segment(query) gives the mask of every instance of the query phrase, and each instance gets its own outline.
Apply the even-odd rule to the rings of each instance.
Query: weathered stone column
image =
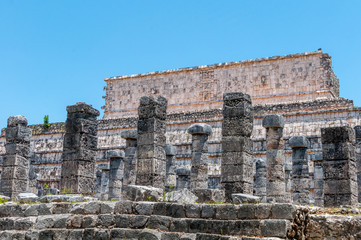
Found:
[[[180,168],[176,170],[177,179],[176,180],[176,190],[180,190],[186,188],[186,189],[190,189],[189,176],[190,178],[190,170],[184,168]]]
[[[323,193],[323,187],[324,183],[323,176],[323,159],[322,152],[318,152],[310,155],[311,159],[314,163],[314,176],[313,174],[314,180],[314,193],[315,203],[314,201],[315,206],[320,206],[321,208],[324,204],[323,199],[324,198]]]
[[[355,129],[356,141],[355,147],[356,159],[356,168],[357,176],[358,194],[358,202],[361,203],[361,126],[355,126],[354,131]]]
[[[136,176],[137,154],[137,130],[126,130],[121,133],[121,137],[125,139],[126,143],[124,163],[123,187],[123,188],[129,185],[134,185],[136,180]]]
[[[355,130],[348,126],[341,127],[322,128],[321,133],[323,157],[324,191],[324,207],[338,207],[342,205],[356,205],[358,202],[358,193],[357,180],[355,156],[355,150],[354,146],[355,142]]]
[[[190,185],[191,189],[208,189],[208,146],[207,141],[209,136],[212,132],[212,129],[210,125],[202,123],[192,124],[188,129],[188,133],[192,135],[192,144],[191,149],[192,153],[191,166],[190,181]]]
[[[165,135],[166,131],[166,119],[167,99],[161,96],[143,96],[140,100],[140,105],[138,109],[139,118],[138,123],[138,141],[137,152],[138,156],[136,180],[136,185],[151,186],[159,188],[163,188],[165,184],[166,170],[166,157],[164,148],[166,144],[166,139]]]
[[[176,176],[175,161],[176,149],[173,145],[167,144],[165,148],[166,156],[166,178],[165,189],[167,192],[171,190],[175,190],[176,184]]]
[[[308,162],[308,156],[307,149],[309,145],[309,142],[306,137],[302,136],[294,136],[289,139],[289,145],[292,149],[292,199],[294,204],[309,205],[310,203],[310,190],[309,192],[310,184],[310,180]]]
[[[29,184],[29,171],[30,163],[29,159],[30,153],[30,139],[32,135],[32,130],[27,127],[27,119],[23,116],[20,115],[16,116],[8,117],[6,132],[5,131],[6,145],[5,143],[6,154],[3,159],[2,173],[1,178],[1,190],[2,194],[11,198],[16,198],[19,193],[29,192],[28,186]]]
[[[109,190],[109,192],[108,196],[109,200],[114,199],[120,199],[121,197],[123,181],[124,171],[124,160],[125,156],[124,151],[120,150],[109,150],[107,153],[107,157],[108,157],[110,161],[109,180],[108,186]]]
[[[267,177],[267,166],[264,160],[260,159],[259,158],[256,162],[256,170],[254,186],[255,194],[253,195],[261,197],[261,201],[264,202],[266,199],[267,191],[266,193]]]
[[[267,149],[266,153],[267,161],[267,201],[272,202],[286,202],[285,193],[285,179],[284,164],[285,160],[284,151],[284,142],[282,138],[283,134],[284,120],[281,115],[267,115],[263,120],[263,125],[266,129],[266,145]]]
[[[221,186],[225,193],[226,202],[232,202],[232,193],[253,194],[253,144],[250,138],[253,130],[253,109],[250,95],[239,92],[234,93],[225,93],[223,97],[224,102],[223,109],[222,138],[222,151],[221,174]]]
[[[90,105],[80,102],[75,105],[67,106],[67,119],[65,125],[66,132],[64,136],[62,160],[61,181],[61,192],[65,188],[74,193],[81,193],[87,195],[91,195],[94,191],[96,180],[95,175],[96,153],[97,149],[97,116],[99,116],[99,111],[95,109]]]
[[[291,175],[292,171],[292,164],[288,163],[285,162],[284,166],[285,176],[285,198],[286,202],[291,202],[292,200],[291,192],[292,190],[292,179]]]

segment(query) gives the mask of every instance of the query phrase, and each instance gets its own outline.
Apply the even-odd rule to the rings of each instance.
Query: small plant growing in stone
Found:
[[[0,198],[0,203],[5,203],[9,201],[6,199]]]
[[[50,127],[49,120],[49,115],[45,115],[44,117],[43,126],[46,130],[47,129]]]
[[[44,187],[45,189],[49,189],[50,188],[49,185],[48,186],[45,182]]]
[[[66,195],[67,194],[72,194],[73,193],[71,189],[64,186],[62,192],[61,193]]]

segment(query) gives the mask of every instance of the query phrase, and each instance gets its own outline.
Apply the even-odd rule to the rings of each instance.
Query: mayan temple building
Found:
[[[160,95],[167,98],[166,143],[174,146],[176,150],[175,161],[175,169],[190,169],[192,137],[186,130],[194,123],[205,123],[211,126],[213,132],[208,138],[209,159],[208,168],[208,188],[220,188],[221,161],[222,151],[221,147],[223,115],[222,110],[224,93],[241,92],[251,95],[254,114],[253,131],[251,137],[253,144],[253,159],[266,159],[266,130],[262,125],[262,121],[266,115],[282,115],[284,119],[283,138],[285,145],[285,164],[292,164],[292,150],[288,143],[289,138],[296,136],[305,136],[310,143],[308,150],[309,171],[312,178],[314,170],[313,158],[321,151],[321,128],[342,126],[349,124],[352,128],[361,124],[361,108],[355,107],[353,101],[339,96],[340,82],[332,69],[331,58],[328,54],[318,51],[234,62],[131,75],[106,78],[104,116],[98,120],[98,138],[96,162],[97,181],[102,183],[102,170],[109,170],[109,158],[106,153],[110,150],[124,150],[126,146],[126,139],[121,137],[121,133],[126,130],[137,130],[138,108],[141,96],[153,96]],[[45,183],[53,189],[60,189],[63,140],[65,133],[65,123],[52,123],[49,128],[44,128],[42,124],[28,126],[32,129],[30,162],[31,170],[38,181],[38,188],[42,190]],[[6,154],[5,145],[5,131],[3,128],[0,139],[0,155],[1,161]],[[314,192],[311,186],[310,193]]]

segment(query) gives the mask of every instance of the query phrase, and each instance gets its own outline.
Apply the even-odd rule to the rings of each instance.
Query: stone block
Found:
[[[81,161],[63,161],[62,166],[63,168],[67,169],[67,171],[63,171],[64,174],[61,176],[65,178],[67,177],[78,176],[90,178],[95,178],[95,162]]]
[[[259,203],[261,200],[261,198],[256,196],[251,195],[247,194],[236,193],[232,194],[232,200],[233,204],[237,204],[252,203]]]
[[[185,210],[183,204],[171,203],[172,204],[167,204],[166,211],[167,211],[166,215],[173,218],[184,218],[185,216]]]
[[[322,144],[328,143],[345,142],[355,143],[355,133],[353,129],[351,127],[347,126],[343,126],[341,127],[340,127],[321,128],[321,136]]]
[[[216,205],[214,206],[215,212],[215,218],[219,220],[233,220],[237,219],[237,206],[232,204],[224,204],[226,205],[221,204],[220,205]]]
[[[115,223],[116,227],[121,228],[129,228],[129,221],[130,215],[123,214],[117,215],[119,214],[115,215]]]
[[[62,189],[63,191],[65,186],[68,190],[69,188],[71,192],[76,194],[79,193],[85,194],[89,194],[93,193],[95,185],[95,178],[91,177],[79,176],[73,176],[69,177],[62,177],[62,178],[61,182],[64,183],[60,185],[64,188]]]
[[[350,206],[356,206],[358,203],[358,199],[357,195],[351,193],[347,194],[330,194],[324,193],[324,207],[338,207],[347,205]]]
[[[290,221],[286,220],[261,220],[260,224],[261,234],[264,237],[277,237],[286,238],[287,236],[287,232],[291,227]]]
[[[215,217],[215,205],[202,205],[201,218],[211,218]]]
[[[252,194],[253,192],[253,183],[245,182],[223,182],[223,180],[221,180],[221,184],[222,188],[225,192],[226,203],[227,202],[231,202],[232,200],[232,199],[231,195],[234,193],[239,193]]]
[[[290,147],[293,148],[307,148],[309,146],[309,142],[307,138],[303,136],[294,136],[290,138],[288,142]]]
[[[240,117],[227,117],[225,116],[223,120],[222,127],[222,136],[241,136],[250,137],[252,133],[253,129],[253,118],[252,116]]]
[[[272,205],[272,216],[270,216],[274,219],[284,219],[291,220],[295,219],[297,211],[297,210],[296,206],[292,204],[282,203],[277,203]]]
[[[165,151],[163,147],[158,145],[150,144],[148,145],[138,145],[138,158],[141,159],[152,159],[150,158],[164,159],[165,162],[166,156]]]
[[[14,155],[16,154],[22,156],[20,157],[28,158],[30,155],[30,146],[29,144],[13,143],[7,143],[5,144],[6,154],[10,155]]]
[[[204,135],[211,135],[212,133],[212,127],[210,125],[203,123],[195,123],[197,124],[192,124],[187,130],[188,133],[192,135],[197,135],[195,134]]]
[[[141,215],[152,215],[153,211],[154,202],[135,202],[133,206],[135,213]]]
[[[305,177],[309,177],[309,170],[308,165],[293,165],[292,168],[292,174],[293,178]]]
[[[96,121],[94,121],[94,119],[73,118],[67,118],[67,120],[65,124],[65,128],[66,132],[71,133],[86,133],[95,136],[97,135],[98,126]]]
[[[335,143],[323,143],[322,145],[323,159],[326,160],[336,160],[349,159],[356,160],[354,144],[350,143],[341,142],[337,142]]]
[[[201,203],[205,203],[224,202],[225,200],[225,194],[223,190],[213,189],[193,189],[192,192],[198,199],[197,202]]]
[[[223,136],[222,139],[222,149],[223,153],[228,152],[245,152],[251,154],[253,153],[253,144],[252,140],[248,137],[238,136]]]
[[[200,218],[201,216],[201,205],[195,204],[186,204],[185,207],[185,214],[187,218]]]
[[[323,179],[335,179],[333,180],[342,179],[346,179],[344,180],[351,179],[355,181],[356,181],[356,166],[355,162],[348,160],[340,160],[328,161],[328,160],[323,162]]]
[[[83,102],[78,102],[74,105],[68,105],[66,109],[68,113],[82,113],[90,115],[96,117],[100,115],[100,112],[92,107],[92,105],[87,104]]]
[[[277,181],[269,182],[268,180],[267,185],[267,196],[284,196],[285,194],[285,182],[283,181]]]
[[[5,155],[3,158],[3,167],[7,167],[20,166],[20,167],[29,168],[29,165],[30,163],[28,159],[19,155]]]
[[[116,158],[116,159],[119,158],[124,158],[125,156],[125,155],[124,151],[119,149],[114,149],[116,150],[109,150],[106,152],[107,158],[111,159]]]
[[[353,194],[357,195],[358,190],[357,187],[357,183],[356,181],[348,180],[328,180],[324,182],[324,194],[341,194],[339,195],[346,194]]]
[[[275,115],[268,115],[264,118],[262,122],[262,126],[265,128],[283,128],[284,126],[284,119],[282,115],[277,115],[277,114]]]
[[[7,126],[10,127],[16,127],[20,126],[25,127],[28,125],[28,122],[26,117],[22,115],[15,115],[17,116],[12,116],[7,119]]]
[[[283,150],[269,149],[268,149],[266,153],[267,160],[267,164],[268,166],[273,165],[279,165],[283,166],[285,161],[284,151]]]
[[[190,233],[198,233],[207,232],[211,229],[209,229],[210,226],[208,225],[209,221],[208,220],[200,219],[186,219],[186,220],[188,223],[189,228],[188,228]]]
[[[149,219],[148,226],[152,229],[157,229],[167,231],[169,231],[171,220],[172,218],[164,216],[159,216],[152,215]]]
[[[168,144],[164,147],[166,155],[167,156],[175,156],[177,152],[176,147],[170,144]]]
[[[85,133],[66,133],[64,136],[63,146],[65,150],[73,150],[81,148],[83,148],[97,151],[97,140],[98,142],[97,136],[95,136]]]
[[[20,203],[28,203],[35,202],[39,200],[38,196],[33,193],[19,193],[16,198]]]
[[[93,150],[82,147],[80,147],[76,149],[70,149],[64,148],[62,156],[62,160],[65,161],[71,161],[78,160],[91,162],[95,162],[96,160],[96,150]]]
[[[29,178],[29,169],[25,167],[20,166],[16,166],[6,167],[7,166],[3,167],[3,171],[1,176],[3,180],[8,179],[26,180],[26,182]]]
[[[242,220],[244,221],[240,221],[240,235],[251,236],[257,236],[261,235],[260,222],[261,221],[255,220]]]
[[[189,221],[186,221],[186,219],[173,219],[171,222],[170,231],[179,232],[189,232]]]
[[[18,127],[10,127],[6,128],[5,133],[5,135],[7,143],[29,143],[32,135],[32,130],[29,128],[24,127],[20,126],[16,126]]]
[[[166,118],[166,111],[168,102],[167,99],[161,96],[144,96],[140,98],[140,104],[138,110],[139,119],[143,119],[156,117],[165,120]]]
[[[84,196],[79,194],[65,194],[63,195],[47,195],[43,196],[38,200],[41,202],[47,203],[56,202],[80,202],[84,201]]]
[[[125,139],[131,139],[136,140],[138,136],[137,130],[125,130],[121,132],[121,137]]]
[[[153,132],[148,132],[144,133],[141,133],[138,135],[137,146],[147,145],[151,145],[164,146],[166,143],[166,138],[164,134],[165,133]]]
[[[124,188],[124,196],[128,199],[132,201],[160,201],[162,197],[163,191],[161,188],[157,188],[148,186],[130,185],[129,185]]]
[[[186,188],[183,189],[174,191],[166,193],[165,198],[168,201],[175,202],[183,204],[189,204],[194,203],[198,201],[198,197],[196,195]]]

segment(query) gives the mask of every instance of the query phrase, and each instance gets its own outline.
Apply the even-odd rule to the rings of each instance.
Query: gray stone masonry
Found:
[[[288,163],[285,163],[284,167],[285,175],[285,196],[286,202],[291,202],[292,200],[291,192],[292,188],[291,186],[292,184],[292,176],[291,178],[292,170],[292,164]]]
[[[123,186],[123,188],[128,185],[134,185],[136,180],[136,176],[137,154],[137,130],[126,130],[121,132],[121,137],[124,138],[126,141],[124,165]]]
[[[267,115],[263,120],[262,124],[265,129],[266,127],[266,145],[267,149],[266,153],[267,161],[267,201],[272,202],[285,202],[287,201],[285,192],[286,188],[285,183],[285,178],[284,165],[285,161],[284,150],[284,142],[282,138],[283,134],[284,121],[283,116],[279,115]]]
[[[253,144],[250,137],[253,130],[253,111],[252,102],[250,96],[241,92],[235,92],[233,93],[226,93],[222,96],[224,101],[223,108],[222,139],[222,151],[221,174],[221,187],[225,192],[225,197],[227,202],[232,202],[232,193],[236,193],[253,194]]]
[[[264,160],[260,159],[257,159],[256,164],[256,170],[254,186],[254,195],[260,197],[262,202],[266,201],[267,191],[266,192],[267,178],[267,166]]]
[[[310,177],[308,163],[308,155],[307,151],[309,144],[309,142],[306,137],[302,136],[294,136],[289,139],[289,145],[292,149],[292,199],[294,204],[309,205],[310,203],[310,190],[309,192],[310,184]]]
[[[109,200],[115,199],[119,199],[121,198],[122,190],[122,186],[124,174],[124,160],[125,156],[124,151],[120,150],[110,150],[107,152],[107,156],[110,161],[109,180],[108,186],[109,188],[109,194],[108,196]]]
[[[2,194],[11,198],[15,198],[19,193],[28,192],[29,190],[29,170],[30,164],[29,160],[30,152],[30,139],[32,135],[32,130],[27,127],[27,119],[23,116],[20,115],[16,116],[8,117],[6,132],[5,131],[6,145],[5,143],[6,154],[3,159],[0,190]]]
[[[323,193],[323,187],[324,183],[323,176],[323,163],[322,165],[323,159],[322,152],[316,152],[318,153],[314,153],[310,154],[310,158],[312,162],[313,160],[314,166],[314,172],[313,176],[314,186],[314,200],[315,198],[314,205],[317,206],[321,207],[324,205],[323,198],[324,198]]]
[[[97,130],[98,128],[96,119],[99,115],[99,111],[95,109],[90,105],[81,102],[74,105],[67,106],[67,119],[65,125],[65,132],[63,144],[62,165],[61,174],[60,191],[70,191],[73,193],[81,193],[87,195],[93,194],[96,182],[95,171],[97,144]]]
[[[149,186],[160,188],[164,188],[165,184],[166,170],[166,158],[165,151],[166,139],[165,135],[166,131],[166,121],[167,99],[161,96],[144,96],[140,98],[140,104],[138,110],[139,119],[137,127],[138,131],[137,155],[138,155],[136,174],[136,185]]]
[[[192,135],[192,143],[191,147],[192,155],[191,163],[190,182],[190,189],[208,189],[208,146],[207,141],[209,136],[212,132],[212,129],[210,125],[202,123],[197,123],[192,125],[188,129],[188,133]]]
[[[356,138],[355,152],[356,154],[356,169],[357,175],[358,193],[358,202],[361,203],[361,126],[356,126],[354,127]]]
[[[176,171],[176,177],[177,175],[176,184],[176,190],[180,190],[185,188],[186,189],[190,189],[190,180],[189,182],[190,174],[190,170],[185,168],[178,168]]]
[[[0,239],[117,239],[121,240],[128,239],[144,239],[139,235],[145,231],[162,230],[157,232],[163,236],[155,238],[161,240],[171,239],[178,240],[193,239],[202,240],[260,239],[303,239],[306,232],[305,226],[308,213],[308,209],[289,204],[242,204],[238,205],[228,204],[183,204],[160,202],[107,201],[76,202],[75,203],[63,202],[19,205],[12,203],[0,205]],[[189,238],[193,233],[194,237]],[[154,238],[144,238],[149,240]]]
[[[177,148],[172,145],[168,144],[165,146],[166,158],[166,176],[165,189],[167,192],[170,191],[175,190],[176,186],[176,168],[175,163],[176,149]]]
[[[355,148],[354,146],[355,142],[355,130],[348,126],[339,127],[322,128],[321,133],[323,157],[324,193],[324,207],[338,207],[342,205],[356,205],[358,202],[358,193],[356,169]]]

